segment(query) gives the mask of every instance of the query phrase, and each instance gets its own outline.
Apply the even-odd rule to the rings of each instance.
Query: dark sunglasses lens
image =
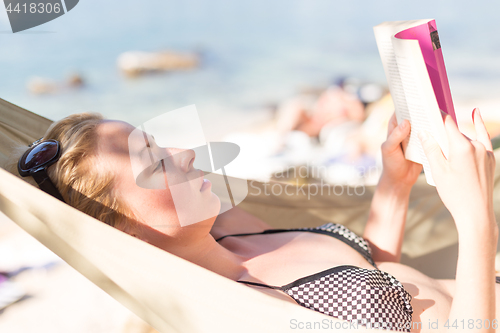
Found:
[[[20,166],[23,171],[27,171],[33,168],[40,166],[54,158],[57,154],[58,150],[58,144],[55,142],[47,141],[39,144],[32,148],[22,161],[21,159]]]

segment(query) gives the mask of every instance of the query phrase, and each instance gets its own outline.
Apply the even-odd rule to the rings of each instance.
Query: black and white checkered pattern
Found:
[[[327,223],[313,229],[327,231],[333,234],[337,234],[342,236],[349,240],[354,242],[358,245],[365,251],[367,251],[371,256],[371,250],[367,241],[350,230],[344,226],[340,224],[332,223]],[[312,228],[303,228],[300,230],[306,230]]]
[[[411,295],[406,291],[398,280],[388,273],[376,269],[372,270],[350,266],[341,266],[332,269],[309,277],[311,281],[304,282],[304,279],[298,280],[300,284],[294,285],[294,283],[283,287],[283,290],[301,305],[311,309],[343,320],[354,321],[369,327],[383,327],[395,331],[410,332],[412,316]]]
[[[260,233],[229,235],[230,236],[245,236],[257,234],[299,231],[304,231],[325,234],[336,238],[344,242],[363,255],[369,263],[376,268],[372,270],[346,265],[332,268],[300,279],[281,287],[246,281],[237,281],[243,283],[263,287],[282,290],[290,296],[299,304],[305,307],[337,318],[357,323],[372,328],[383,328],[395,331],[410,332],[412,321],[412,315],[411,296],[397,279],[388,273],[378,270],[372,258],[372,252],[367,241],[342,225],[333,223],[328,223],[315,228],[307,228],[268,230]]]

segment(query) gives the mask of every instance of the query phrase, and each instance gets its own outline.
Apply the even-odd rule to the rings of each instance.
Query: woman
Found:
[[[151,244],[233,280],[239,281],[276,297],[314,309],[338,318],[399,331],[443,331],[447,319],[449,328],[456,322],[459,331],[493,331],[498,326],[492,321],[500,316],[495,307],[500,291],[499,285],[495,285],[494,259],[498,235],[498,230],[493,212],[492,192],[495,161],[489,137],[477,108],[472,112],[478,139],[470,141],[460,133],[449,115],[444,119],[450,145],[448,160],[444,156],[432,136],[420,135],[431,166],[439,195],[455,220],[459,235],[459,255],[456,280],[435,280],[399,262],[410,189],[421,171],[421,166],[404,159],[400,144],[410,133],[409,123],[405,120],[398,127],[394,115],[390,123],[387,140],[382,146],[384,170],[374,196],[368,222],[363,236],[368,243],[338,225],[328,225],[314,229],[265,231],[271,226],[242,210],[234,209],[216,217],[182,227],[177,215],[169,186],[162,189],[146,189],[137,185],[133,173],[128,138],[134,127],[124,122],[103,120],[99,116],[87,114],[72,115],[52,125],[42,142],[52,139],[60,142],[62,153],[59,158],[56,153],[45,166],[35,170],[47,169],[49,180],[38,178],[42,185],[52,181],[64,201],[80,210]],[[172,161],[167,182],[199,179],[200,171],[193,168],[194,151],[159,147],[150,139],[148,144],[155,153],[169,155]],[[194,181],[185,195],[195,208],[201,206],[208,210],[219,211],[220,201],[210,190],[210,182]],[[150,171],[152,175],[165,175],[165,165]],[[30,166],[21,163],[20,170]],[[438,321],[439,327],[428,325]]]

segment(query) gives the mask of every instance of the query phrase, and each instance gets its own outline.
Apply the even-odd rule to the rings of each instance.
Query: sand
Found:
[[[34,266],[49,265],[44,267],[25,269],[10,279],[26,292],[26,297],[0,311],[0,332],[17,333],[38,332],[63,333],[146,333],[155,332],[142,320],[47,249],[36,240],[0,213],[0,271],[16,271],[26,265]]]

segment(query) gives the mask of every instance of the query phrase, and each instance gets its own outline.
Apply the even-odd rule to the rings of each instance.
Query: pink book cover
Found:
[[[404,30],[395,35],[396,38],[418,40],[427,69],[428,73],[437,101],[438,105],[441,110],[449,115],[457,122],[453,105],[451,93],[445,67],[444,60],[436,26],[435,20],[428,21],[428,23]]]

